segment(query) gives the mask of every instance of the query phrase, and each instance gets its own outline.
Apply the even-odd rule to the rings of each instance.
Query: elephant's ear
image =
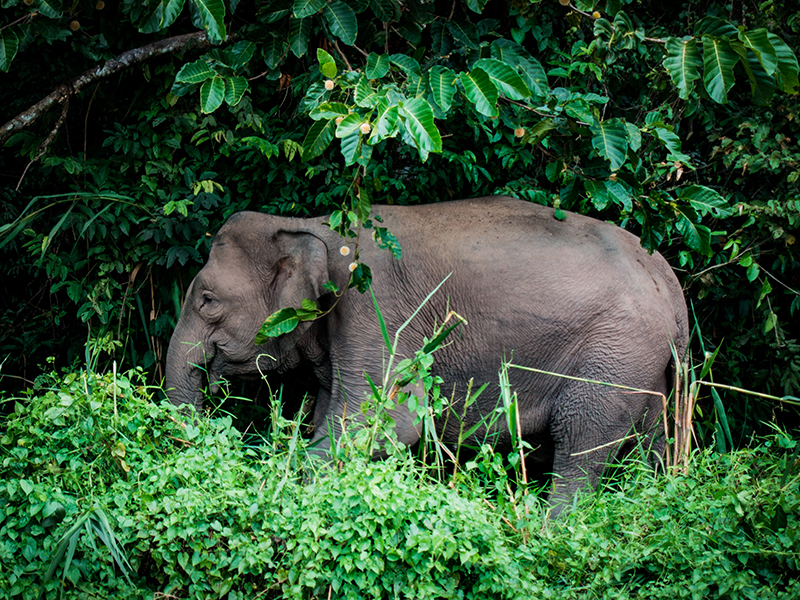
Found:
[[[276,244],[279,251],[279,257],[276,265],[276,274],[273,285],[275,309],[291,308],[300,308],[304,299],[316,301],[325,293],[324,285],[329,279],[327,246],[321,239],[311,233],[287,231],[281,231],[276,234]],[[310,327],[312,322],[306,321],[300,323],[295,330],[281,337],[279,341],[282,348],[287,350],[294,346],[298,340]]]

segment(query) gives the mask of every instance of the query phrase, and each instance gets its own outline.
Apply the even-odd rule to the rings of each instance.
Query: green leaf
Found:
[[[224,98],[226,103],[230,106],[236,106],[241,100],[243,96],[249,89],[249,83],[245,77],[237,76],[236,76],[225,79],[225,89]]]
[[[695,34],[699,36],[726,37],[736,37],[739,32],[738,28],[731,23],[721,18],[720,17],[706,17],[697,22],[695,26]]]
[[[225,64],[234,70],[239,70],[249,63],[253,56],[257,48],[256,44],[250,41],[242,40],[232,45],[224,52],[225,58]]]
[[[455,41],[459,42],[468,49],[475,50],[479,49],[478,42],[479,37],[476,26],[469,21],[461,22],[450,20],[445,22],[447,29]]]
[[[319,69],[322,74],[330,79],[336,78],[337,70],[335,62],[332,56],[327,52],[321,48],[317,48],[317,58],[319,65]]]
[[[326,6],[326,0],[294,0],[292,11],[296,19],[301,19],[315,14]]]
[[[636,152],[640,149],[642,141],[641,131],[634,123],[624,122],[626,129],[628,137],[628,142],[629,146],[632,151]]]
[[[485,116],[492,117],[498,116],[498,111],[496,106],[499,95],[497,89],[493,84],[488,74],[480,68],[475,68],[469,72],[460,74],[460,80],[465,90],[465,94],[470,102],[474,104],[477,111]]]
[[[224,0],[190,0],[198,10],[204,27],[210,40],[214,42],[221,42],[225,40],[227,36],[224,20],[226,11],[225,7]]]
[[[307,161],[320,155],[328,147],[334,136],[335,126],[335,120],[326,121],[320,120],[314,122],[310,128],[303,142],[303,160]]]
[[[347,105],[337,102],[325,102],[318,107],[312,110],[309,115],[314,120],[327,120],[334,119],[340,116],[344,117],[348,115],[350,111]]]
[[[393,0],[370,0],[369,4],[375,14],[382,22],[386,23],[398,20],[400,10],[399,5]]]
[[[194,62],[184,65],[177,74],[175,80],[176,83],[183,83],[194,84],[201,83],[217,75],[203,58]]]
[[[335,137],[340,138],[344,138],[353,134],[353,133],[358,131],[363,121],[362,116],[356,113],[351,113],[344,117],[336,126],[335,133]]]
[[[369,219],[371,208],[371,198],[366,188],[363,184],[358,190],[357,199],[358,200],[356,210],[358,219],[361,223],[365,223]]]
[[[357,105],[363,108],[375,108],[383,96],[379,93],[376,93],[371,87],[368,80],[365,75],[362,75],[357,84],[354,98]]]
[[[269,341],[270,338],[274,338],[292,331],[299,325],[300,319],[298,318],[296,309],[292,308],[284,308],[269,316],[262,325],[255,337],[254,341],[256,345],[261,345]]]
[[[206,80],[201,87],[200,91],[201,111],[205,113],[210,113],[216,110],[221,105],[225,98],[226,90],[225,78],[216,76],[211,79]]]
[[[707,187],[699,185],[692,185],[682,189],[678,193],[678,200],[687,201],[697,211],[702,214],[706,214],[710,213],[719,218],[723,218],[733,215],[735,211],[725,199],[717,192]]]
[[[740,31],[738,37],[744,43],[745,47],[752,50],[768,75],[772,75],[778,69],[778,58],[775,49],[769,39],[769,35],[766,29],[760,29],[752,31]]]
[[[267,40],[264,43],[262,51],[265,63],[269,69],[276,69],[279,65],[284,55],[286,45],[282,38],[279,38],[275,36],[269,36]]]
[[[408,55],[402,54],[393,54],[388,57],[390,62],[400,68],[405,73],[408,75],[414,75],[421,76],[421,68],[418,61]]]
[[[347,45],[351,45],[355,43],[357,32],[357,22],[355,13],[349,6],[340,0],[334,0],[323,8],[323,14],[333,34],[343,41]]]
[[[667,159],[674,162],[680,162],[687,166],[691,166],[691,161],[690,157],[682,152],[681,140],[673,131],[665,126],[653,126],[652,131],[653,135],[657,138],[668,151]]]
[[[308,44],[311,31],[312,21],[308,18],[293,18],[289,20],[289,35],[288,40],[291,51],[297,57],[301,57],[305,55],[308,49]]]
[[[390,251],[396,260],[400,260],[402,257],[402,249],[397,239],[387,228],[381,227],[375,227],[373,231],[373,238],[378,246],[380,248]]]
[[[623,122],[619,119],[615,118],[600,122],[595,121],[590,129],[592,133],[592,145],[602,156],[610,161],[612,170],[616,171],[620,169],[625,161],[628,143],[627,139],[627,130]]]
[[[596,120],[589,104],[585,100],[578,98],[568,102],[564,106],[564,110],[568,116],[587,124],[591,124]]]
[[[344,136],[336,136],[341,138],[340,150],[345,160],[345,165],[348,166],[354,164],[359,157],[362,144],[362,136],[357,127],[355,130]]]
[[[374,145],[384,139],[396,136],[399,131],[397,124],[399,116],[399,107],[396,105],[383,105],[379,104],[379,110],[378,117],[374,123],[373,129],[369,141],[369,143]]]
[[[54,19],[59,19],[62,15],[62,4],[61,0],[36,0],[36,7],[38,12],[43,16]]]
[[[797,57],[790,47],[786,44],[776,35],[770,33],[768,36],[770,42],[775,50],[778,62],[777,71],[779,75],[778,81],[781,91],[792,94],[797,93],[797,88],[800,84],[798,80],[799,69]]]
[[[713,100],[719,103],[727,103],[727,93],[735,84],[733,70],[739,58],[727,39],[703,36],[704,84],[706,89]]]
[[[492,42],[491,49],[492,56],[516,70],[521,70],[521,74],[529,89],[538,97],[546,97],[550,91],[546,73],[539,62],[535,59],[519,44],[511,40],[499,39]]]
[[[686,100],[694,86],[694,81],[700,78],[699,69],[703,63],[695,39],[682,40],[672,37],[667,39],[666,43],[667,57],[662,61],[673,82],[678,89],[680,98]]]
[[[434,122],[433,112],[427,101],[421,97],[417,97],[400,104],[400,113],[404,118],[404,125],[406,130],[410,135],[424,162],[429,152],[442,152],[442,140],[439,132]]]
[[[388,55],[383,54],[379,55],[373,52],[368,55],[365,72],[368,79],[379,79],[385,76],[388,72],[390,67],[390,63]]]
[[[693,250],[706,256],[712,255],[710,244],[710,231],[708,227],[696,223],[696,213],[689,206],[683,205],[678,205],[676,209],[679,215],[676,226],[687,245]]]
[[[8,27],[10,28],[0,29],[0,71],[8,72],[11,63],[17,53],[19,44],[19,37],[16,31],[17,27]]]
[[[775,77],[768,74],[754,52],[747,49],[743,44],[733,44],[734,48],[740,56],[741,63],[748,76],[750,83],[751,91],[755,104],[764,106],[768,104],[774,94],[776,87]]]
[[[433,98],[437,105],[445,112],[449,111],[453,97],[457,89],[456,86],[457,76],[451,69],[437,65],[431,68],[429,72],[429,84],[433,94]]]
[[[619,181],[613,181],[609,180],[604,183],[609,195],[609,198],[617,204],[623,207],[626,212],[630,212],[633,208],[632,197],[629,191],[625,185]]]
[[[479,59],[474,66],[481,69],[486,72],[497,89],[507,97],[513,100],[521,100],[531,96],[531,91],[516,71],[506,64],[496,59]]]

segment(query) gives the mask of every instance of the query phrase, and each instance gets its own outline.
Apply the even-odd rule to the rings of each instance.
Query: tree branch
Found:
[[[79,92],[90,83],[98,79],[108,77],[129,67],[154,57],[178,51],[192,44],[198,47],[204,47],[212,45],[205,32],[198,32],[168,38],[134,49],[127,51],[104,63],[86,71],[70,81],[59,86],[50,94],[22,113],[13,118],[0,128],[0,145],[13,134],[31,125],[50,109],[53,105],[64,102],[71,96]]]

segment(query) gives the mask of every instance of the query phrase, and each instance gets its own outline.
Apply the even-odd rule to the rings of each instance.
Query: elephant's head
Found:
[[[303,222],[256,213],[239,213],[230,218],[215,237],[208,261],[190,285],[177,326],[170,343],[167,357],[166,390],[170,401],[177,405],[191,404],[200,410],[206,377],[212,394],[222,379],[233,377],[253,377],[270,370],[284,371],[297,365],[300,360],[297,345],[312,324],[305,322],[292,332],[261,346],[255,346],[254,339],[260,327],[269,315],[284,307],[299,307],[304,298],[317,299],[326,293],[323,286],[329,279],[327,246],[322,236],[297,226]]]

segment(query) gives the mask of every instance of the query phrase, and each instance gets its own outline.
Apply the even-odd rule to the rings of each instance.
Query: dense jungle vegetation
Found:
[[[29,598],[60,590],[71,597],[172,594],[164,597],[635,597],[796,597],[798,593],[798,406],[800,393],[800,227],[799,5],[782,1],[498,0],[0,0],[0,384],[0,595]],[[659,479],[634,467],[588,498],[558,526],[542,526],[539,496],[518,483],[502,457],[481,452],[459,478],[436,476],[398,456],[377,465],[358,459],[323,485],[304,484],[300,427],[270,406],[228,399],[212,420],[182,428],[158,398],[166,350],[187,286],[207,255],[213,235],[230,214],[245,209],[297,216],[338,214],[333,224],[345,235],[358,228],[371,203],[414,204],[504,193],[617,223],[640,236],[644,247],[664,253],[683,283],[693,326],[693,377],[725,387],[702,387],[692,414],[697,451],[691,468]],[[298,409],[306,374],[292,374],[284,394],[287,415]],[[390,231],[377,240],[392,247]]]

